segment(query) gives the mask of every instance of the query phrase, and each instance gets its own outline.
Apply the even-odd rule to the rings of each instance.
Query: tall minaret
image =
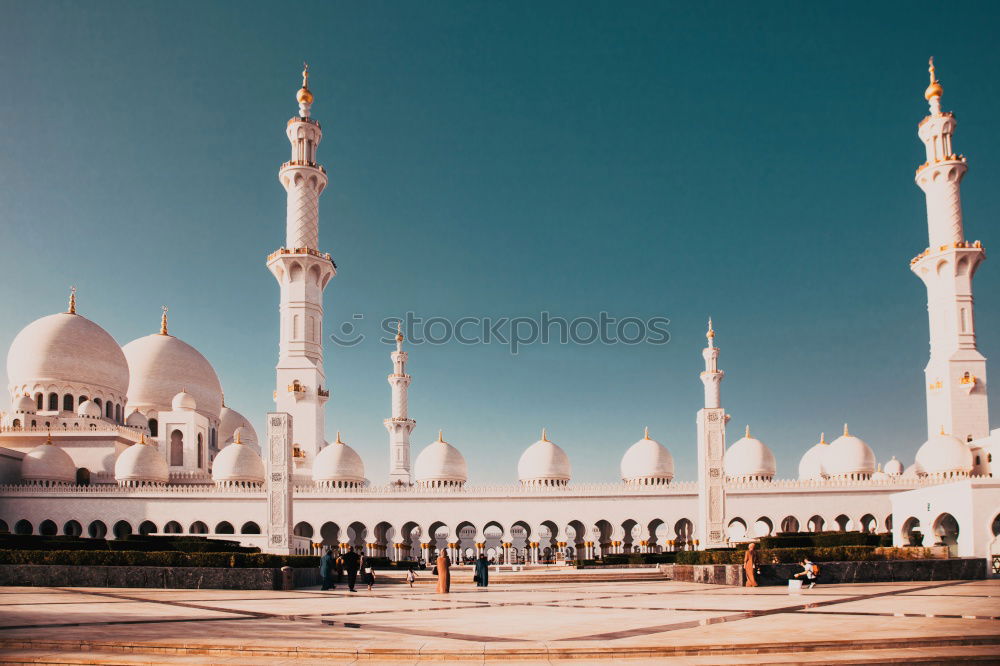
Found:
[[[980,242],[971,243],[965,240],[960,195],[960,183],[967,170],[966,157],[954,153],[952,142],[956,121],[953,113],[941,111],[942,86],[936,77],[932,58],[929,67],[930,83],[925,93],[931,113],[919,123],[918,135],[926,149],[926,162],[916,169],[915,181],[926,195],[929,247],[911,261],[911,270],[921,278],[927,288],[930,331],[930,359],[925,369],[928,438],[943,430],[966,442],[989,435],[985,359],[978,350],[976,343],[972,279],[985,254]]]
[[[296,465],[310,467],[316,455],[323,446],[325,427],[324,406],[329,397],[325,384],[323,364],[323,291],[337,270],[331,256],[318,250],[319,198],[328,181],[325,169],[316,162],[316,150],[322,138],[321,124],[309,117],[313,96],[308,86],[308,65],[303,72],[302,86],[297,95],[299,114],[287,122],[286,133],[292,148],[291,159],[279,168],[279,179],[287,192],[286,244],[268,257],[267,266],[278,281],[280,288],[280,338],[274,397],[277,411],[292,415],[292,441]]]
[[[403,337],[401,323],[397,327],[396,350],[390,354],[393,365],[393,372],[388,377],[392,395],[392,416],[383,422],[389,433],[390,455],[390,483],[407,486],[411,484],[410,445],[410,435],[415,426],[415,420],[408,418],[408,387],[411,382],[411,376],[407,374],[405,368],[409,356],[402,348]]]
[[[726,547],[725,513],[726,509],[724,459],[726,444],[725,429],[728,417],[721,405],[720,388],[725,373],[718,368],[719,349],[714,344],[715,332],[710,318],[706,335],[707,345],[702,354],[705,361],[705,370],[700,375],[705,391],[705,405],[697,414],[698,465],[699,481],[699,517],[695,532],[700,548]]]

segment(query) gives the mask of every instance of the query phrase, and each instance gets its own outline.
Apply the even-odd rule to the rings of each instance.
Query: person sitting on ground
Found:
[[[815,582],[818,576],[819,570],[818,566],[811,562],[808,558],[804,558],[801,564],[803,568],[803,571],[794,575],[795,578],[804,578],[804,582],[808,582],[808,586],[811,590],[815,585]]]

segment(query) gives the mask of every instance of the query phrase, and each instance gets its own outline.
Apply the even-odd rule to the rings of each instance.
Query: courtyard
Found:
[[[437,594],[427,575],[413,589],[396,580],[352,594],[342,586],[324,593],[317,588],[274,591],[0,587],[0,663],[178,663],[259,664],[327,662],[408,663],[460,659],[471,663],[515,659],[522,663],[540,664],[572,659],[575,664],[626,659],[631,663],[737,664],[742,663],[946,663],[962,660],[1000,663],[1000,581],[943,581],[819,586],[795,595],[780,587],[738,588],[654,580],[647,581],[498,584],[485,589],[458,583],[448,595]]]

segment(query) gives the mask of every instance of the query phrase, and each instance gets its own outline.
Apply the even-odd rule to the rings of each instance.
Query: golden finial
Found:
[[[821,436],[820,441],[819,443],[824,445],[828,443],[826,442],[825,437],[825,432],[821,432]]]
[[[168,335],[168,319],[167,317],[168,307],[164,305],[165,306],[161,306],[162,313],[161,314],[161,318],[160,335]]]
[[[541,441],[549,442],[548,441],[547,437],[546,430],[544,427],[542,430],[541,437]]]
[[[843,432],[843,436],[850,436],[850,434],[848,428],[848,424],[846,423],[845,422]]]
[[[76,314],[76,287],[71,285],[71,290],[68,307],[68,314]]]
[[[941,97],[943,94],[943,88],[938,80],[937,81],[933,57],[930,57],[928,70],[929,74],[930,83],[925,92],[925,99],[929,100],[933,97]]]
[[[745,430],[745,437],[749,438],[750,436],[750,426],[748,425],[746,425]]]
[[[46,444],[50,444],[49,445],[53,444],[51,436],[51,431],[49,428],[47,431],[47,437]]]
[[[335,443],[340,444],[344,444],[346,443],[342,441],[341,436],[341,431],[337,431],[337,438]]]
[[[144,432],[140,434],[140,439],[138,443],[141,444],[146,444],[145,434]]]
[[[646,426],[644,432],[644,439],[649,439],[649,430],[648,426]]]
[[[440,430],[439,428],[438,442],[444,442],[443,437],[443,430]]]
[[[714,340],[715,334],[713,327],[712,319],[713,318],[709,317],[708,322],[708,329],[706,334],[706,338],[710,341]]]
[[[308,87],[309,65],[304,62],[304,68],[302,72],[302,86],[295,97],[300,104],[307,104],[311,105],[313,101],[313,96]]]
[[[945,431],[943,424],[940,427],[940,433],[941,435],[945,435],[946,434]]]
[[[235,436],[234,441],[235,444],[242,444],[241,435],[241,428],[237,428],[235,432]]]
[[[402,324],[400,320],[398,323],[397,321],[397,330],[396,341],[401,343],[404,339],[402,333]]]
[[[881,473],[883,470],[883,468],[882,463],[878,463],[877,471]]]

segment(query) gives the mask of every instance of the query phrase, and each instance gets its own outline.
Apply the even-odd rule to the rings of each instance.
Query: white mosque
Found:
[[[408,356],[401,333],[390,356],[391,416],[385,420],[391,456],[389,470],[367,470],[361,456],[339,436],[327,442],[323,407],[329,398],[323,367],[323,292],[337,272],[330,255],[319,250],[319,198],[327,184],[326,171],[316,160],[323,129],[310,113],[313,101],[306,69],[298,95],[299,113],[285,127],[293,155],[278,171],[287,195],[286,241],[266,261],[280,288],[280,351],[265,447],[248,419],[224,403],[222,384],[208,359],[169,331],[165,307],[158,332],[120,346],[109,333],[79,312],[74,291],[67,310],[27,324],[10,346],[7,365],[12,409],[0,421],[0,532],[116,538],[130,534],[197,534],[236,540],[274,552],[308,552],[322,543],[397,559],[430,558],[445,548],[456,558],[484,551],[497,560],[538,562],[613,553],[652,552],[723,546],[780,531],[860,530],[891,531],[897,544],[944,542],[960,555],[1000,553],[1000,483],[992,478],[1000,430],[989,431],[985,359],[977,348],[971,279],[985,256],[982,244],[965,240],[959,191],[967,160],[953,151],[954,114],[940,110],[942,91],[932,63],[926,97],[931,110],[918,127],[927,158],[916,170],[916,182],[926,195],[930,246],[909,262],[927,288],[931,355],[926,368],[927,438],[908,467],[894,458],[881,464],[869,444],[848,429],[828,443],[824,437],[803,451],[796,480],[778,480],[774,455],[749,429],[726,448],[727,415],[721,401],[722,370],[711,321],[704,350],[704,407],[697,412],[698,479],[675,482],[672,453],[648,434],[622,451],[619,479],[602,484],[574,484],[569,453],[543,434],[520,456],[516,484],[469,486],[466,458],[440,434],[411,461],[410,440],[416,425],[408,411]]]

